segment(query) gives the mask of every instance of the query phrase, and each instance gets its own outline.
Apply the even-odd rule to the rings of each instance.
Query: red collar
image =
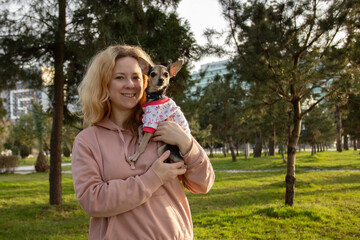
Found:
[[[164,103],[169,101],[171,99],[167,97],[164,98],[160,100],[154,101],[147,103],[146,103],[142,106],[145,107],[152,105],[157,105],[164,104]]]

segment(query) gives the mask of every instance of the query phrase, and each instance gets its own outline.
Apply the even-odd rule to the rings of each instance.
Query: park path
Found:
[[[29,165],[31,166],[22,166],[16,167],[14,173],[19,174],[23,174],[34,173],[36,172],[35,167],[34,165]],[[62,163],[62,166],[71,166],[72,163]],[[62,173],[71,173],[71,170],[67,171],[62,171]]]

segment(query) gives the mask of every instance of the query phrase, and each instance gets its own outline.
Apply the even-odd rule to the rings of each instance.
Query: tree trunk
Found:
[[[348,137],[347,133],[346,135],[345,133],[343,137],[344,141],[343,144],[344,144],[343,148],[345,149],[343,150],[349,150]]]
[[[311,153],[312,157],[316,152],[314,144],[312,144]]]
[[[234,162],[238,161],[236,160],[236,156],[235,154],[233,140],[231,135],[228,136],[229,146],[232,158],[232,161]]]
[[[239,143],[237,142],[235,146],[236,146],[236,156],[239,156]]]
[[[210,155],[210,157],[213,157],[213,146],[211,142],[209,145]]]
[[[342,152],[342,115],[341,108],[338,106],[336,106],[335,115],[336,126],[337,132],[337,136],[336,147],[338,152]]]
[[[223,144],[223,148],[222,149],[224,157],[226,157],[226,140]]]
[[[254,157],[261,157],[262,147],[262,136],[261,131],[256,130],[256,141],[254,149],[254,154],[253,152]]]
[[[296,99],[292,101],[294,113],[293,118],[293,131],[289,134],[288,147],[287,173],[286,178],[286,188],[285,201],[285,205],[289,205],[292,206],[294,202],[295,196],[295,186],[296,178],[295,173],[296,151],[296,147],[300,136],[301,130],[301,124],[302,120],[301,111],[301,106],[300,99]]]
[[[270,136],[269,147],[269,156],[274,156],[275,154],[276,138],[276,132],[275,125],[273,125],[273,130],[271,138]]]
[[[265,144],[264,143],[263,149],[265,157],[269,156],[268,155],[268,146]]]
[[[286,160],[284,153],[284,151],[281,151],[282,159],[284,164],[287,163]]]
[[[50,170],[49,174],[50,190],[50,204],[54,205],[58,205],[62,204],[61,161],[62,123],[63,119],[64,97],[64,72],[63,72],[65,44],[65,23],[66,0],[58,0],[59,14],[58,23],[54,48],[55,73],[54,76],[54,96],[52,104],[53,106],[53,120],[50,145],[51,150],[50,153]]]
[[[248,158],[250,155],[250,145],[251,144],[247,143],[245,145],[245,158]]]
[[[131,7],[130,11],[132,11],[134,19],[136,19],[136,21],[135,21],[139,28],[140,30],[141,28],[142,32],[146,32],[147,28],[147,24],[145,15],[144,10],[143,4],[143,0],[132,0],[130,1],[129,2],[129,6]]]
[[[357,142],[355,138],[353,141],[353,145],[355,152],[357,149]]]
[[[286,160],[284,154],[285,151],[283,150],[285,149],[284,144],[283,142],[279,142],[278,151],[279,154],[281,154],[283,161],[283,163],[286,163]]]

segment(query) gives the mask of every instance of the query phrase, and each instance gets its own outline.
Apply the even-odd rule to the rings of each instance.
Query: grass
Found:
[[[49,184],[48,179],[49,177],[47,173],[35,173],[37,174],[17,175],[13,175],[7,174],[0,176],[0,208],[0,239],[87,239],[88,218],[76,201],[74,194],[72,183],[71,174],[63,174],[63,205],[60,207],[48,205],[49,198],[48,194]]]
[[[360,198],[360,172],[350,171],[331,171],[327,172],[304,172],[297,175],[297,183],[295,205],[291,207],[285,207],[283,198],[285,190],[284,177],[284,172],[269,172],[243,173],[233,174],[220,172],[216,173],[216,184],[210,193],[205,196],[197,195],[190,195],[189,200],[192,208],[195,230],[195,239],[349,239],[360,238]]]
[[[353,169],[360,168],[360,156],[359,151],[348,150],[350,151],[344,151],[340,153],[334,151],[320,152],[312,156],[311,156],[310,152],[296,152],[296,168],[300,170],[303,169]],[[223,157],[223,154],[215,154],[211,159],[214,169],[218,170],[227,169],[286,169],[286,164],[284,164],[280,155],[264,157],[254,159],[253,157],[245,158],[243,154],[238,155],[236,163],[231,161],[231,155],[229,154],[225,157]]]
[[[332,152],[320,153],[313,157],[309,157],[309,152],[298,154],[297,159],[298,166],[295,203],[293,207],[284,207],[284,201],[285,185],[284,181],[286,171],[279,157],[271,157],[255,159],[251,158],[245,159],[240,157],[236,163],[232,163],[230,158],[212,158],[214,169],[249,169],[253,167],[260,169],[274,168],[280,170],[275,172],[252,172],[238,173],[216,172],[216,181],[211,191],[207,194],[195,194],[187,193],[189,201],[191,205],[195,239],[360,239],[360,171],[347,170],[343,171],[310,172],[302,170],[306,168],[359,169],[360,157],[359,152],[347,151],[341,153]],[[48,190],[49,186],[47,173],[39,173],[23,175],[4,174],[0,176],[0,239],[87,239],[89,218],[83,211],[76,201],[72,184],[71,174],[63,174],[63,203],[61,207],[52,206],[48,205]]]

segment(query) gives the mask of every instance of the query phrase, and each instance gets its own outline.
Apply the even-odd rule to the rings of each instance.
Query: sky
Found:
[[[221,7],[217,0],[182,0],[179,5],[177,11],[180,17],[188,20],[195,38],[198,44],[202,45],[206,43],[206,38],[202,35],[206,28],[213,28],[217,30],[221,30],[226,27],[226,23],[224,19],[221,15]],[[225,59],[225,58],[210,57],[206,57],[197,62],[193,62],[195,68],[191,70],[199,70],[201,64],[205,64],[211,62],[213,62]]]

